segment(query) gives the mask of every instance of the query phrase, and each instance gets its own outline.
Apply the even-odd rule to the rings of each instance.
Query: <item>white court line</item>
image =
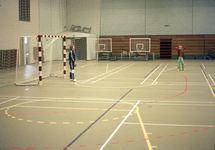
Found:
[[[135,63],[132,64],[119,70],[108,75],[104,77],[92,82],[91,84],[92,84],[103,79],[116,73],[129,67],[135,64]]]
[[[205,68],[204,64],[202,62],[202,66]]]
[[[152,85],[155,83],[158,78],[162,73],[164,70],[168,65],[168,63],[161,72],[153,82]]]
[[[139,100],[128,114],[119,125],[111,135],[107,140],[102,146],[99,150],[102,150],[107,144],[117,131],[125,121],[131,113],[136,107],[139,103],[140,102]]]
[[[175,104],[165,103],[167,104],[163,103],[151,103],[147,102],[149,103],[145,102],[147,106],[148,105],[156,105],[160,106],[158,105],[171,106],[193,106],[206,107],[214,107],[215,105],[215,104]]]
[[[16,97],[14,98],[0,103],[0,105],[8,102],[16,99],[20,97]]]
[[[84,83],[98,77],[113,71],[126,65],[129,64],[128,62],[127,64],[125,64],[121,66],[111,70],[107,72],[106,72],[94,77],[80,83]]]
[[[163,64],[160,64],[148,77],[140,84],[143,84],[155,71]]]
[[[63,98],[57,97],[59,98],[53,97],[37,97],[23,96],[19,96],[19,99],[16,100],[21,101],[34,101],[40,99],[42,100],[40,101],[46,101],[53,102],[51,101],[58,102],[73,102],[73,100],[78,100],[78,101],[82,100],[97,101],[111,101],[115,102],[119,100],[118,99],[114,99],[100,98],[72,98],[66,97],[68,98]],[[185,101],[179,100],[181,101],[170,101],[172,100],[166,101],[161,101],[158,103],[188,103],[199,104],[197,103],[202,104],[215,104],[215,102],[205,102],[203,98],[202,100],[204,101],[196,101],[196,99],[182,99]],[[135,101],[136,103],[136,101],[147,102],[155,101],[158,99],[145,99],[129,100],[129,99],[125,101],[131,101],[131,102]],[[2,97],[1,99],[6,99],[6,97]],[[12,98],[15,96],[9,96],[8,97]],[[189,101],[192,100],[194,101]]]
[[[215,86],[215,83],[213,79],[210,74],[208,74],[214,84]]]
[[[147,125],[162,126],[169,126],[184,127],[214,127],[214,125],[192,125],[178,124],[163,124],[149,123],[138,123],[126,122],[124,124],[132,125],[130,124],[135,125],[142,125],[140,124]]]

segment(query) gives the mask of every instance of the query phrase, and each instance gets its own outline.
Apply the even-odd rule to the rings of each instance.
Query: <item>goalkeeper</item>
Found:
[[[75,73],[74,67],[76,67],[76,61],[75,63],[76,59],[76,56],[74,51],[75,47],[76,46],[72,45],[70,47],[69,58],[70,72],[70,80],[74,82],[76,82],[77,81],[74,76],[74,71]]]

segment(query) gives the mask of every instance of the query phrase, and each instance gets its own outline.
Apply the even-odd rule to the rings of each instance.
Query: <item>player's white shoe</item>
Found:
[[[76,82],[78,80],[74,79],[73,78],[73,82]]]

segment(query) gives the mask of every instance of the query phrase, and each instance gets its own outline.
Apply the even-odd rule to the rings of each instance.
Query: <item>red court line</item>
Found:
[[[200,130],[195,130],[192,132],[198,132]]]
[[[47,114],[52,114],[63,113],[67,113],[82,112],[93,111],[106,110],[110,108],[100,108],[102,109],[92,110],[84,110],[76,111],[60,112],[54,112],[38,113],[14,113],[9,115],[32,115]],[[178,75],[184,77],[185,79],[185,90],[182,92],[176,95],[162,99],[154,101],[142,103],[137,104],[139,105],[143,105],[146,104],[159,102],[162,101],[173,98],[179,96],[183,94],[187,91],[187,78],[185,76],[181,75]],[[127,105],[125,106],[113,107],[112,109],[124,108],[128,107],[132,107],[131,105]],[[59,80],[55,80],[47,83],[44,84],[47,84],[58,81]],[[1,115],[7,115],[5,114],[0,114]],[[174,74],[177,75],[179,74]],[[24,91],[26,90],[21,90]],[[63,79],[62,77],[61,79]]]
[[[154,101],[144,103],[138,104],[141,105],[151,103],[155,103],[161,101],[162,101],[173,98],[179,96],[183,94],[187,91],[187,78],[185,76],[181,75],[178,75],[184,77],[186,81],[185,84],[185,90],[181,93],[177,94],[177,95],[162,99]],[[85,110],[83,111],[69,111],[72,112],[78,112],[91,111],[95,111],[95,110]],[[59,80],[53,80],[55,81],[48,82],[44,84],[43,85],[58,81]],[[26,90],[22,90],[14,93],[11,93],[10,95],[21,92],[22,92]],[[44,149],[51,149],[54,147],[44,147]],[[79,145],[79,147],[87,147],[87,145]],[[110,144],[119,144],[119,142],[113,142]],[[132,142],[136,142],[133,140],[129,141],[127,141],[128,143]],[[158,138],[157,136],[157,140],[159,138],[163,138],[163,136],[159,136]],[[171,135],[168,136],[171,136],[172,137],[177,135],[175,134]],[[186,134],[189,132],[184,132],[181,134]],[[96,146],[102,145],[104,144],[96,144]],[[123,108],[121,107],[114,107],[115,109],[118,108]],[[192,132],[196,132],[200,130],[195,130]],[[103,109],[99,109],[97,110],[96,111],[101,110],[105,110]],[[149,138],[147,139],[141,139],[144,140],[149,140]],[[125,107],[132,107],[129,105],[127,106]],[[204,128],[204,130],[205,130],[210,128]],[[37,87],[36,85],[35,87],[31,87],[33,88]],[[1,96],[3,97],[0,97],[1,98],[6,96]],[[30,87],[29,89],[31,89]],[[9,95],[5,95],[7,96]],[[51,113],[53,113],[52,111]],[[17,150],[17,147],[16,148]]]
[[[176,136],[176,134],[172,134],[174,135],[168,135],[171,137]]]
[[[61,148],[70,148],[72,146],[64,146]]]
[[[79,147],[87,147],[87,145],[79,145]]]
[[[145,139],[141,139],[144,140],[149,140],[149,138]]]
[[[183,132],[185,133],[181,133],[184,134],[188,134],[188,132]]]
[[[110,144],[119,144],[119,142],[113,142]]]

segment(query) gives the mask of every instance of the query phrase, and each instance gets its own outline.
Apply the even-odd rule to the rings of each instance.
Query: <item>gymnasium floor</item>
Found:
[[[215,60],[185,60],[185,71],[177,71],[177,60],[151,60],[149,61],[78,61],[75,73],[77,81],[76,83],[69,81],[68,77],[64,79],[53,77],[43,79],[43,86],[17,86],[8,83],[14,83],[14,70],[12,69],[1,75],[0,85],[0,150],[14,149],[23,150],[64,150],[68,149],[93,150],[167,150],[215,150]]]

